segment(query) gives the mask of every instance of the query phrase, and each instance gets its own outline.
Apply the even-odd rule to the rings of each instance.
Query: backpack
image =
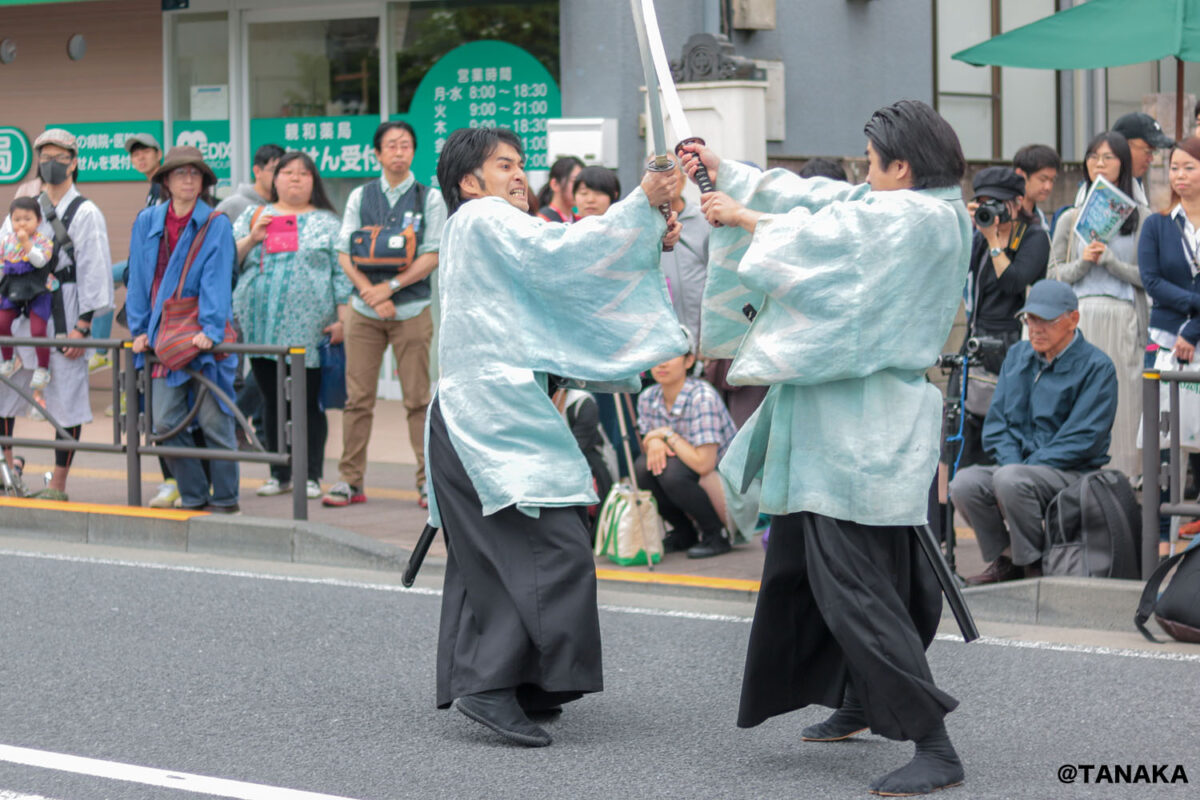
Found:
[[[1140,505],[1126,476],[1118,470],[1108,469],[1086,474],[1059,492],[1048,505],[1044,518],[1047,547],[1043,562],[1044,575],[1122,578],[1136,579],[1140,576],[1139,549],[1142,531]]]
[[[1176,640],[1193,643],[1200,643],[1200,546],[1194,543],[1186,551],[1177,554],[1160,564],[1148,581],[1141,597],[1135,619],[1136,628],[1150,641],[1158,641],[1146,628],[1145,623],[1153,613],[1160,626]],[[1158,590],[1165,577],[1177,564],[1178,568],[1166,590],[1159,597]]]

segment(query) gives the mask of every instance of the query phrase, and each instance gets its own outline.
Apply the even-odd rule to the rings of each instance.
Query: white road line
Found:
[[[353,800],[344,797],[172,771],[32,749],[4,745],[0,745],[0,761],[57,771],[123,781],[196,793],[243,800]],[[0,793],[0,800],[4,800],[6,793]],[[24,795],[10,795],[15,798],[24,798]]]
[[[42,553],[7,549],[0,549],[0,556],[7,556],[180,572],[283,582],[307,584],[428,596],[441,596],[442,590],[427,588],[408,588],[398,585],[328,578],[277,575],[238,570],[182,565],[175,565],[71,555]],[[1200,654],[1190,654],[1085,645],[1078,645],[996,638],[984,636],[972,643],[991,646],[1046,650],[1084,654],[1182,662],[1200,663]],[[693,620],[744,623],[750,622],[752,617],[624,606],[602,605],[601,609],[608,612]],[[962,636],[950,634],[938,634],[937,641],[962,643]]]
[[[0,790],[0,800],[51,800],[53,799],[38,795],[33,795],[17,793],[12,791],[4,790]]]

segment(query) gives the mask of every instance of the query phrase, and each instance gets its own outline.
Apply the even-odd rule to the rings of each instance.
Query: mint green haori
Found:
[[[337,320],[337,306],[348,302],[353,286],[339,265],[335,244],[341,223],[337,216],[326,210],[315,210],[298,216],[297,224],[299,247],[295,252],[263,253],[262,244],[254,246],[247,255],[233,295],[233,310],[247,343],[307,348],[306,367],[313,368],[320,366],[318,345],[324,334],[323,329]],[[239,216],[232,227],[235,240],[245,237],[249,233],[251,217],[256,209],[250,208]]]
[[[761,171],[725,160],[718,169],[718,189],[752,209],[765,212],[752,235],[740,228],[718,228],[712,232],[708,281],[703,305],[702,350],[707,356],[735,358],[727,379],[734,385],[771,385],[763,404],[736,436],[720,466],[722,474],[743,491],[756,476],[762,479],[761,511],[774,515],[806,511],[867,525],[909,526],[926,523],[928,491],[938,458],[942,395],[924,379],[948,337],[961,297],[969,260],[971,229],[960,188],[884,191],[822,179],[802,179],[785,170]],[[759,311],[752,324],[741,311],[747,302]]]
[[[571,386],[606,391],[638,391],[638,373],[687,351],[687,344],[671,306],[659,259],[665,222],[639,187],[604,214],[567,225],[534,218],[497,196],[468,201],[449,217],[442,237],[439,266],[439,298],[442,311],[438,353],[441,372],[436,394],[450,440],[478,495],[484,516],[511,506],[534,518],[542,508],[597,503],[590,470],[568,426],[547,393],[548,374],[567,379]],[[430,493],[430,520],[440,528],[436,493]]]

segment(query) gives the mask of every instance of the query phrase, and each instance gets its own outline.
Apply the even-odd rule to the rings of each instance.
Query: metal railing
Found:
[[[144,351],[145,369],[137,369],[131,341],[118,339],[70,340],[70,347],[110,351],[114,375],[122,378],[113,382],[113,443],[90,443],[74,440],[57,420],[38,401],[31,390],[1,376],[0,383],[39,409],[55,430],[57,438],[49,440],[0,436],[0,448],[16,447],[126,454],[127,501],[130,506],[141,506],[141,457],[146,456],[232,461],[290,466],[294,476],[306,476],[308,421],[305,348],[242,344],[218,344],[208,352],[276,356],[276,398],[278,452],[268,452],[260,445],[246,417],[238,410],[235,399],[197,370],[185,370],[200,386],[184,419],[171,430],[160,432],[154,430],[152,383],[150,377],[155,360],[151,350]],[[187,429],[200,411],[200,406],[208,392],[229,409],[255,452],[160,444]],[[63,347],[63,338],[0,337],[0,345]],[[301,488],[293,491],[293,520],[307,520],[307,495]],[[122,389],[126,398],[124,413],[120,412]]]
[[[1159,516],[1200,516],[1200,502],[1185,502],[1183,497],[1184,475],[1184,462],[1181,451],[1179,405],[1180,383],[1200,383],[1200,371],[1157,371],[1149,369],[1143,372],[1143,426],[1142,555],[1141,559],[1142,577],[1148,579],[1159,563]],[[1159,442],[1161,436],[1169,436],[1168,461],[1161,463]],[[1160,383],[1168,383],[1169,398],[1168,409],[1161,409]],[[1154,502],[1160,490],[1168,490],[1168,500],[1164,503]],[[1172,525],[1171,546],[1176,544],[1177,526]]]

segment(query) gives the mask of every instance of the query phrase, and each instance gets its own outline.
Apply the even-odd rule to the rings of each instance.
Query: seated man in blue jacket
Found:
[[[1076,330],[1079,321],[1078,302],[1070,285],[1054,280],[1041,280],[1033,285],[1020,315],[1029,330],[1029,340],[1015,343],[1006,356],[982,433],[983,447],[994,460],[995,466],[972,466],[959,472],[949,486],[952,500],[974,530],[988,568],[980,574],[966,579],[968,584],[977,585],[1040,576],[1044,539],[1042,521],[1045,509],[1055,495],[1083,473],[1101,468],[1106,463],[1117,402],[1116,372],[1112,360]]]

